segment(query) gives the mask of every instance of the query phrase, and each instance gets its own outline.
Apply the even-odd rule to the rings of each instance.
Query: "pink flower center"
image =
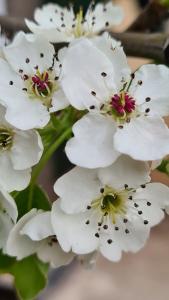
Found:
[[[52,85],[49,79],[49,75],[48,72],[45,72],[41,74],[42,73],[37,72],[37,74],[33,76],[32,75],[32,80],[33,86],[32,84],[33,92],[34,90],[35,94],[39,94],[39,96],[46,96],[50,94],[52,87]]]
[[[120,117],[125,115],[130,114],[134,111],[136,107],[135,100],[129,95],[125,92],[123,92],[119,94],[121,95],[116,94],[111,98],[111,102],[110,103],[113,109]]]

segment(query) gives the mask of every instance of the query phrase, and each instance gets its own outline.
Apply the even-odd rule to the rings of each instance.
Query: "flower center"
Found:
[[[108,103],[103,105],[101,108],[101,113],[104,114],[108,115],[114,118],[114,120],[120,123],[123,123],[129,121],[131,117],[135,116],[136,111],[137,111],[136,107],[136,103],[133,97],[130,96],[127,92],[123,91],[118,95],[118,94],[113,95]]]
[[[100,192],[102,193],[101,197],[100,197],[92,202],[91,207],[96,208],[98,208],[103,216],[103,218],[107,216],[109,216],[112,221],[113,224],[115,224],[117,215],[125,215],[126,211],[126,200],[128,196],[128,192],[127,190],[117,191],[107,186]]]
[[[29,78],[26,77],[25,81],[26,89],[24,90],[28,91],[29,95],[32,98],[36,98],[34,97],[40,98],[44,105],[48,106],[46,107],[51,107],[51,102],[53,93],[58,89],[58,85],[55,78],[53,73],[52,70],[42,72],[41,74],[39,70],[38,71],[37,69],[36,74]]]
[[[13,141],[13,135],[11,131],[5,128],[0,128],[0,150],[3,151],[10,149],[12,145]]]
[[[78,13],[77,13],[75,22],[77,22],[74,25],[73,32],[75,37],[78,38],[84,35],[83,22],[83,11],[82,7]]]

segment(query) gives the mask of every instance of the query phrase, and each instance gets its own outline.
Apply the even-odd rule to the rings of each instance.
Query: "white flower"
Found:
[[[31,167],[38,163],[42,155],[43,151],[43,147],[41,139],[39,134],[34,130],[22,131],[17,129],[9,124],[4,118],[5,114],[5,108],[0,105],[0,185],[6,190],[10,192],[16,190],[20,191],[27,187],[30,181],[31,175]]]
[[[96,169],[93,170],[76,167],[58,180],[55,185],[55,192],[61,197],[53,203],[52,212],[52,222],[55,233],[60,244],[64,251],[69,252],[71,250],[77,254],[86,254],[97,250],[101,252],[104,256],[113,261],[118,261],[121,257],[121,251],[127,251],[136,252],[144,246],[149,234],[151,227],[156,225],[163,219],[164,215],[163,209],[169,201],[169,188],[160,183],[146,183],[150,181],[148,169],[145,163],[133,160],[126,156],[121,156],[113,165],[106,168]]]
[[[36,253],[39,258],[44,262],[50,263],[51,267],[58,267],[67,264],[71,262],[74,256],[71,252],[69,253],[64,253],[59,245],[51,225],[51,221],[50,212],[45,212],[37,209],[33,209],[22,217],[14,227],[10,233],[7,243],[7,253],[12,256],[16,256],[17,259],[20,260],[28,256]]]
[[[7,60],[0,59],[0,66],[1,70],[0,81],[0,102],[5,105],[7,109],[6,116],[6,120],[15,127],[25,130],[44,127],[48,122],[50,118],[50,113],[66,107],[68,103],[62,90],[59,81],[60,69],[58,61],[56,61],[54,47],[46,40],[42,37],[38,36],[33,38],[33,36],[28,36],[21,32],[16,37],[11,45],[4,48],[4,54]]]
[[[62,64],[62,85],[66,95],[72,105],[79,110],[88,109],[89,113],[76,123],[73,128],[74,138],[69,141],[66,147],[66,152],[70,160],[75,164],[84,167],[91,168],[104,167],[109,165],[114,162],[121,153],[129,155],[134,159],[146,161],[151,160],[158,160],[169,153],[169,130],[163,121],[162,117],[169,114],[169,68],[161,65],[147,65],[143,66],[133,74],[128,66],[126,57],[122,48],[117,43],[116,47],[112,46],[109,40],[104,36],[91,40],[83,38],[69,47],[64,56]]]
[[[5,254],[6,252],[6,243],[10,232],[16,222],[18,214],[16,205],[14,200],[1,186],[0,188],[0,249],[2,249]]]
[[[49,4],[45,5],[41,8],[36,8],[34,15],[35,20],[37,23],[27,20],[26,21],[27,26],[32,32],[37,34],[41,34],[45,37],[51,42],[69,42],[76,38],[83,36],[87,36],[91,37],[97,34],[102,30],[106,29],[110,29],[112,26],[120,24],[123,18],[123,12],[120,6],[114,5],[111,1],[106,4],[97,4],[94,8],[92,4],[84,17],[82,8],[76,16],[75,15],[72,8],[63,8],[56,4]]]

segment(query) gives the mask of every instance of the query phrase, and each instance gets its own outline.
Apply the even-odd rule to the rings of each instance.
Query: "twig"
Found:
[[[127,30],[128,31],[135,31],[139,32],[148,31],[150,32],[159,31],[164,22],[168,17],[168,10],[166,6],[159,3],[159,1],[155,0],[151,0],[149,4],[145,7],[143,11]]]
[[[23,30],[25,32],[29,32],[29,31],[23,19],[21,18],[12,17],[6,16],[0,16],[0,25],[2,29],[2,31],[3,31],[8,34],[12,35],[16,32],[20,30]]]

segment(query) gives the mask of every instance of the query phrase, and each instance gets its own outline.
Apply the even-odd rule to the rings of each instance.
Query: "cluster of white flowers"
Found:
[[[18,33],[12,43],[2,49],[3,54],[0,60],[0,175],[0,248],[10,256],[15,256],[18,260],[35,253],[42,261],[50,263],[54,268],[69,263],[76,255],[85,260],[91,260],[97,251],[111,261],[119,261],[123,251],[137,252],[144,246],[149,236],[150,229],[162,220],[169,205],[169,188],[160,183],[151,183],[150,172],[150,161],[154,164],[169,153],[169,130],[163,118],[169,114],[169,68],[162,65],[147,64],[133,74],[128,64],[126,56],[120,43],[111,38],[107,33],[97,37],[97,33],[104,29],[120,23],[123,17],[122,9],[110,2],[105,5],[99,4],[94,7],[91,5],[84,18],[82,9],[75,17],[72,8],[67,9],[51,4],[35,11],[35,20],[38,24],[27,20],[26,22],[33,34]],[[17,221],[18,212],[14,200],[8,193],[25,189],[31,181],[31,168],[39,162],[43,152],[43,145],[40,134],[49,122],[51,114],[56,118],[55,112],[62,110],[71,106],[79,115],[73,127],[73,136],[66,144],[65,151],[70,161],[77,166],[57,180],[54,186],[55,192],[59,198],[53,203],[51,211],[45,211],[34,208]],[[63,48],[57,54],[51,42],[70,42],[68,46]]]

